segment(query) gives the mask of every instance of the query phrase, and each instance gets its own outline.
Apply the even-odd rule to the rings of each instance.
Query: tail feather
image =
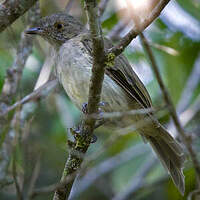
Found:
[[[158,130],[159,132],[153,136],[153,133],[150,137],[145,135],[146,139],[148,140],[164,166],[166,168],[170,175],[174,183],[182,194],[184,194],[185,188],[185,184],[183,172],[183,166],[185,159],[185,157],[182,149],[180,145],[163,127],[159,127]]]

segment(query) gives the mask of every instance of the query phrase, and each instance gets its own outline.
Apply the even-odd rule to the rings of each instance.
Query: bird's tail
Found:
[[[157,136],[146,136],[145,134],[145,137],[149,142],[158,156],[162,163],[169,173],[174,183],[181,193],[182,194],[184,194],[185,188],[185,184],[183,172],[183,166],[185,159],[185,157],[182,148],[178,142],[161,126],[155,131],[158,131],[158,134],[154,134]]]

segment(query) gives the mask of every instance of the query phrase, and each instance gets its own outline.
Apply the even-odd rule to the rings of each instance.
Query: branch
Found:
[[[4,102],[9,104],[12,101],[16,94],[22,75],[25,64],[28,58],[32,51],[33,41],[33,39],[26,35],[22,31],[21,38],[17,51],[16,59],[14,61],[12,67],[8,69],[7,74],[7,76],[4,83],[1,96],[1,100],[4,100]],[[39,4],[32,9],[31,11],[30,9],[28,20],[28,26],[32,26],[37,22],[40,17],[39,12]]]
[[[31,38],[22,33],[21,35],[21,39],[17,50],[17,54],[12,66],[7,70],[7,76],[6,76],[2,91],[0,98],[0,110],[2,111],[6,109],[15,99],[16,97],[16,93],[19,87],[20,82],[21,80],[24,67],[27,60],[32,51],[33,41]],[[30,10],[28,18],[28,26],[33,26],[38,20],[40,16],[39,15],[39,4],[37,4],[34,8]],[[4,122],[7,120],[7,116],[0,116],[0,128],[3,132],[5,128],[5,124],[10,124]]]
[[[12,170],[13,178],[15,186],[18,199],[19,200],[23,200],[23,196],[19,183],[17,179],[16,164],[16,147],[14,147],[14,154],[13,159]]]
[[[69,12],[71,9],[73,5],[74,0],[69,0],[65,7],[65,12],[68,13],[69,13]]]
[[[56,80],[53,80],[49,81],[37,89],[35,90],[31,93],[26,96],[12,105],[0,111],[0,117],[3,116],[4,116],[19,106],[23,105],[29,102],[37,100],[37,99],[46,97],[53,89],[57,86],[58,82],[58,80],[54,79]]]
[[[123,37],[117,45],[108,50],[108,54],[114,54],[116,56],[120,55],[124,50],[131,42],[131,41],[136,37],[147,27],[159,16],[161,12],[169,2],[171,0],[161,0],[152,12],[148,18],[144,19],[140,26],[135,26],[127,35]]]
[[[96,0],[90,1],[92,0],[85,0],[85,7],[88,18],[91,36],[93,45],[92,44],[93,54],[93,62],[92,73],[90,81],[89,93],[87,109],[88,115],[98,112],[98,105],[100,100],[102,85],[104,77],[105,65],[105,59],[104,44],[102,35],[102,31],[100,26],[98,14],[98,6]],[[96,119],[91,118],[86,115],[82,123],[80,130],[80,134],[75,134],[75,143],[71,145],[71,149],[61,178],[61,182],[66,180],[66,179],[70,174],[77,173],[77,171],[80,167],[83,160],[83,157],[89,147],[96,120]],[[53,200],[64,200],[69,196],[75,177],[67,184],[65,184],[63,188],[57,189],[54,196]]]
[[[103,153],[105,153],[105,149],[107,149],[116,142],[116,141],[121,139],[121,137],[126,135],[131,132],[133,132],[137,130],[151,122],[152,121],[148,118],[144,119],[146,120],[140,120],[136,123],[133,125],[129,126],[125,128],[120,128],[106,140],[102,146],[103,147],[98,148],[95,153],[94,153],[87,157],[84,161],[85,161],[82,166],[82,170],[85,166],[85,169],[88,162],[89,163],[93,162],[97,158],[101,156],[102,156]],[[154,114],[155,112],[155,115],[157,111],[159,111],[160,110],[155,110]]]
[[[99,114],[92,114],[90,117],[94,118],[99,119],[99,117],[104,119],[108,119],[119,118],[124,116],[128,117],[126,116],[140,115],[147,114],[153,112],[155,113],[166,108],[166,106],[164,107],[156,108],[156,109],[152,107],[150,108],[139,109],[135,109],[127,111],[117,112],[105,112],[100,114],[100,117]]]
[[[13,64],[11,68],[9,68],[7,72],[7,76],[4,83],[0,98],[0,110],[1,112],[11,105],[10,104],[14,101],[16,97],[16,93],[21,79],[24,67],[25,64],[28,57],[31,53],[32,45],[32,39],[27,37],[22,33],[21,35],[21,39],[17,50],[17,54]],[[12,115],[11,114],[8,118],[8,116],[6,115],[0,116],[0,127],[1,133],[0,131],[1,136],[0,137],[0,147],[1,147],[4,140],[6,140],[3,145],[2,149],[0,152],[0,154],[3,158],[3,162],[0,163],[0,173],[6,175],[6,171],[10,159],[10,155],[11,151],[6,150],[12,148],[13,136],[11,137],[10,138],[8,133],[10,128],[10,123],[12,119]],[[31,25],[38,21],[39,16],[38,18],[39,5],[37,5],[32,9],[30,11],[28,17],[28,24]],[[0,10],[1,10],[3,5],[10,5],[11,3],[16,1],[5,1],[2,5],[1,3]],[[0,11],[0,23],[1,21],[2,14]],[[6,17],[4,19],[6,22]],[[18,3],[16,6],[18,7]],[[3,179],[3,177],[0,178]]]
[[[0,32],[2,32],[3,31],[17,19],[21,16],[35,4],[38,0],[4,0],[2,4],[1,2],[0,9]]]
[[[142,33],[140,36],[145,50],[146,50],[148,56],[151,63],[152,68],[154,72],[158,82],[163,95],[164,99],[166,103],[169,107],[169,111],[172,118],[176,127],[176,128],[180,135],[182,140],[188,151],[192,160],[196,173],[198,184],[199,184],[198,187],[200,186],[200,165],[195,152],[192,147],[190,140],[188,140],[188,138],[180,122],[175,109],[173,103],[167,90],[165,86],[159,71],[155,58],[148,42]]]
[[[30,186],[29,186],[27,194],[28,198],[28,200],[31,200],[33,195],[32,196],[36,182],[39,175],[41,163],[40,162],[41,155],[40,153],[37,159],[36,164],[34,168],[30,182]]]

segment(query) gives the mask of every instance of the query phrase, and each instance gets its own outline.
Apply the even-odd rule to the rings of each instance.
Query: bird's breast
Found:
[[[57,74],[62,85],[73,103],[81,109],[83,103],[88,102],[88,95],[90,79],[92,66],[92,58],[78,37],[73,39],[72,39],[62,45],[59,51],[57,59],[56,68]],[[103,84],[102,89],[101,100],[107,103],[104,109],[106,111],[121,111],[128,110],[128,106],[127,97],[125,93],[109,76],[105,75]]]

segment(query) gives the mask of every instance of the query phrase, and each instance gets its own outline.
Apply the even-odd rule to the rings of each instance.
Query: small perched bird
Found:
[[[58,78],[71,100],[78,108],[82,109],[82,104],[88,100],[88,92],[93,60],[92,55],[92,43],[89,31],[75,18],[65,13],[59,13],[42,18],[38,23],[37,27],[31,28],[25,31],[28,34],[34,34],[39,35],[49,42],[55,49],[56,53],[56,71]],[[131,67],[127,59],[122,54],[115,59],[115,63],[113,67],[106,68],[101,97],[101,102],[106,102],[106,106],[102,108],[104,112],[125,111],[136,109],[140,109],[152,107],[151,99],[145,87]],[[144,120],[144,126],[140,127],[138,131],[146,141],[150,143],[164,167],[167,169],[173,181],[181,193],[183,194],[185,189],[184,177],[182,169],[185,158],[183,151],[180,145],[155,118],[152,113],[148,113],[148,114],[128,116],[123,117],[120,121],[113,120],[110,124],[115,124],[116,127],[126,126],[139,121]],[[109,40],[104,38],[105,48],[109,48],[113,45]]]

